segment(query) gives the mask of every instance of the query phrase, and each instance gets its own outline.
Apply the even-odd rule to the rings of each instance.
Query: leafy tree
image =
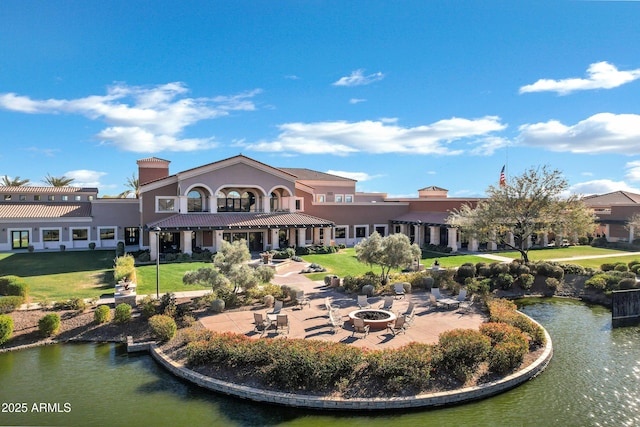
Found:
[[[10,179],[6,174],[2,179],[2,185],[5,186],[23,186],[29,183],[31,181],[28,179],[20,179],[19,175],[14,178]]]
[[[635,212],[630,218],[629,218],[625,226],[626,229],[630,230],[634,229],[633,230],[634,237],[635,236],[640,234],[640,213]]]
[[[403,234],[392,234],[383,238],[375,231],[369,238],[363,240],[355,246],[356,256],[359,261],[372,265],[379,265],[381,268],[381,283],[387,283],[391,269],[403,267],[410,264],[416,259],[421,258],[421,250],[417,244],[411,244],[409,238]]]
[[[204,267],[194,271],[187,271],[183,276],[183,283],[187,285],[192,285],[196,284],[211,287],[213,293],[215,294],[218,290],[229,287],[229,280],[215,268]]]
[[[47,175],[44,179],[45,182],[50,185],[54,187],[63,187],[67,186],[73,182],[75,178],[69,178],[65,176],[57,177],[52,176],[48,173]]]
[[[528,263],[529,240],[534,234],[545,233],[555,233],[556,237],[567,236],[572,238],[595,231],[594,213],[577,195],[563,196],[569,185],[558,170],[550,170],[546,167],[526,170],[521,176],[516,176],[503,186],[490,186],[487,190],[488,198],[478,203],[475,208],[465,205],[454,211],[447,221],[451,225],[457,227],[463,232],[484,241],[498,240],[514,250],[519,251],[523,260]],[[514,237],[514,245],[505,239],[509,231]]]
[[[134,194],[135,198],[139,198],[139,180],[134,173],[131,177],[127,178],[126,187],[128,187],[128,189],[118,195],[119,198],[127,198],[129,195]]]

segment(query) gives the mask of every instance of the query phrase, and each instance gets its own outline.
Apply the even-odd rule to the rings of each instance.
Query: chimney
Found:
[[[139,186],[149,182],[169,176],[169,161],[154,157],[142,159],[137,161],[138,167],[138,172]]]

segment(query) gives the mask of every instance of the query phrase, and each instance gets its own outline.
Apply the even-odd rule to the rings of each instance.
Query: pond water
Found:
[[[110,344],[91,344],[57,345],[0,354],[0,425],[179,426],[351,426],[507,426],[520,425],[607,426],[640,425],[640,327],[612,329],[610,311],[570,301],[554,299],[527,301],[522,310],[545,326],[553,338],[555,355],[547,370],[538,377],[511,391],[486,400],[450,408],[369,414],[323,413],[251,403],[211,393],[176,379],[162,369],[147,355],[126,355],[123,347]]]

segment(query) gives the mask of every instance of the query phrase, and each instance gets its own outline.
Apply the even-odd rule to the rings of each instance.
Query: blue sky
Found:
[[[97,186],[102,196],[123,192],[127,178],[137,173],[136,159],[154,156],[170,160],[173,173],[242,153],[272,166],[305,167],[358,179],[357,191],[387,192],[390,196],[416,196],[418,189],[432,185],[447,188],[451,197],[483,196],[488,186],[497,184],[501,167],[507,164],[507,178],[543,164],[562,170],[574,193],[591,194],[622,190],[640,192],[640,1],[359,1],[55,1],[4,0],[0,4],[0,176],[28,178],[37,186],[46,175],[74,177],[76,185]]]

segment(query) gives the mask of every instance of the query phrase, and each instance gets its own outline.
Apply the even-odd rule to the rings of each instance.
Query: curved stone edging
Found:
[[[547,331],[543,328],[546,339],[546,346],[541,356],[535,361],[522,370],[496,381],[476,386],[450,391],[424,394],[407,397],[373,398],[355,398],[351,399],[309,395],[271,391],[236,384],[212,378],[191,370],[169,358],[154,344],[150,345],[149,350],[154,359],[173,374],[206,389],[253,401],[303,408],[327,410],[379,410],[434,407],[464,403],[489,397],[509,390],[527,381],[536,376],[546,368],[553,355],[553,348],[551,338]],[[527,316],[538,325],[539,323]]]

